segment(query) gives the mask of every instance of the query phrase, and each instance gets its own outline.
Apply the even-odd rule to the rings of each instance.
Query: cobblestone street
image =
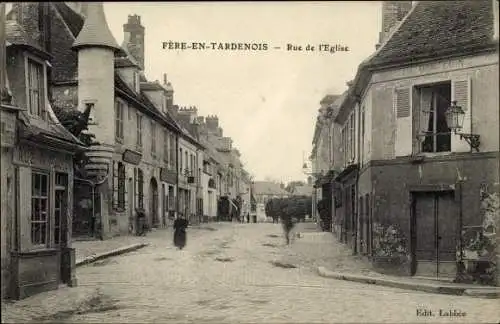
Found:
[[[402,322],[456,322],[461,323],[499,322],[498,300],[431,294],[323,278],[317,275],[316,265],[342,260],[340,267],[364,266],[362,261],[346,257],[342,246],[332,240],[330,245],[316,242],[317,238],[327,233],[310,234],[294,239],[291,247],[285,247],[280,224],[212,224],[205,229],[189,229],[187,248],[180,251],[173,248],[170,233],[159,231],[145,238],[150,242],[150,246],[134,252],[77,268],[78,287],[72,288],[62,287],[57,291],[43,293],[15,303],[4,303],[2,307],[2,323],[21,322],[176,322],[196,323],[251,322],[314,322],[318,323],[347,322],[393,323]],[[439,317],[439,309],[446,311],[454,309],[467,313],[464,317]],[[435,317],[416,317],[417,309],[433,310]]]

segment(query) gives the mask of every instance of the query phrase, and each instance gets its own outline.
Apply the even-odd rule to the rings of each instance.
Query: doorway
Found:
[[[158,186],[157,182],[155,178],[152,178],[150,182],[150,209],[152,225],[154,227],[158,227],[160,223],[158,213]]]
[[[411,271],[412,275],[436,277],[454,277],[456,273],[456,250],[458,222],[458,210],[453,191],[442,191],[438,192],[420,192],[412,194],[411,237],[412,268]]]

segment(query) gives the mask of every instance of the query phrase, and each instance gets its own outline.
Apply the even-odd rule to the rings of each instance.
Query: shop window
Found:
[[[33,245],[42,245],[46,246],[48,243],[48,221],[49,199],[49,175],[42,173],[32,173],[32,200],[31,223],[31,241]]]

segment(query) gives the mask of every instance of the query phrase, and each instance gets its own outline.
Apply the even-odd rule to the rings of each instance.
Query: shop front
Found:
[[[15,197],[14,208],[16,216],[13,228],[14,234],[12,238],[11,261],[11,297],[15,299],[21,299],[42,291],[56,289],[61,282],[72,286],[76,285],[75,268],[75,252],[71,245],[71,241],[73,174],[73,163],[71,150],[64,150],[65,143],[54,144],[57,140],[39,135],[29,140],[23,140],[15,147],[13,157],[13,166],[15,174]]]

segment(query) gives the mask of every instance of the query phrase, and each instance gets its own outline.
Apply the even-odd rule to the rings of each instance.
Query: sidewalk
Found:
[[[163,242],[171,242],[173,239],[173,228],[171,227],[154,229],[145,236],[137,236],[131,235],[117,236],[106,240],[72,241],[72,247],[75,248],[76,267],[109,257],[118,255],[140,249],[150,245],[153,245],[160,241]],[[224,223],[204,223],[191,226],[187,229],[195,235],[199,235],[207,231],[214,231],[228,225]]]
[[[299,232],[287,253],[286,257],[286,261],[293,264],[298,264],[314,267],[320,276],[340,280],[344,280],[368,284],[372,284],[412,290],[443,294],[462,295],[487,298],[500,298],[500,287],[483,286],[472,284],[457,284],[447,281],[441,281],[424,278],[390,276],[376,272],[371,264],[366,258],[355,255],[343,244],[338,242],[332,234],[327,232]]]

